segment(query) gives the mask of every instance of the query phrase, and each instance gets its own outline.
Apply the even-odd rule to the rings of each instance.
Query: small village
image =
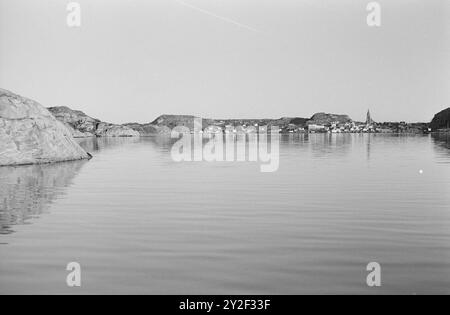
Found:
[[[305,133],[331,133],[335,134],[342,133],[394,133],[425,134],[431,132],[430,123],[383,122],[385,123],[378,123],[373,120],[369,110],[365,122],[359,122],[353,121],[348,115],[339,115],[319,113],[314,115],[311,119],[297,118],[284,118],[277,120],[228,120],[210,121],[204,122],[207,126],[203,128],[203,133],[208,134],[241,134],[266,133],[274,127],[278,127],[280,133],[284,134]]]

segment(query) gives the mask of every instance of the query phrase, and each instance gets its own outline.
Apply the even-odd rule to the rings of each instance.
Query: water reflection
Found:
[[[314,158],[326,158],[332,155],[337,157],[341,157],[347,155],[353,146],[355,141],[358,141],[358,135],[346,134],[312,134],[310,135],[306,134],[301,136],[300,141],[301,144],[309,144]]]
[[[435,144],[441,147],[448,149],[450,149],[450,133],[440,133],[436,134],[432,134],[432,138]]]
[[[13,225],[27,224],[31,218],[38,216],[50,208],[53,201],[66,193],[76,175],[79,173],[86,161],[70,162],[47,165],[12,167],[0,167],[0,234],[9,234],[14,232]],[[371,156],[377,152],[378,148],[382,149],[388,146],[397,147],[419,138],[394,135],[362,135],[344,134],[340,135],[324,134],[291,134],[287,135],[280,135],[280,150],[282,162],[286,155],[292,154],[299,156],[309,151],[313,160],[326,159],[332,156],[334,160],[339,157],[345,157],[358,148],[365,148],[367,160],[371,160]],[[135,147],[139,149],[143,144],[153,148],[148,152],[156,152],[166,159],[171,159],[170,154],[173,145],[177,140],[167,136],[157,136],[144,138],[92,138],[79,140],[80,145],[95,156],[101,153],[109,159],[112,153],[108,151],[116,149],[133,152]],[[448,158],[450,146],[450,134],[433,134],[431,137],[434,150],[440,163],[448,163]],[[232,135],[235,145],[239,144],[238,137]],[[202,141],[203,147],[210,139],[203,137]],[[247,149],[249,149],[250,136],[246,136]],[[138,154],[146,154],[141,150]],[[113,154],[121,154],[117,152]]]
[[[0,234],[10,234],[14,232],[13,226],[20,224],[25,224],[29,223],[29,219],[36,217],[47,211],[51,204],[59,197],[63,196],[75,177],[80,171],[86,161],[76,161],[54,164],[12,167],[0,167]]]
[[[449,173],[450,154],[448,137],[379,135],[305,135],[280,135],[280,170],[271,174],[263,174],[253,163],[174,163],[170,153],[174,139],[159,137],[136,139],[84,139],[83,144],[95,157],[83,167],[77,179],[73,180],[84,164],[79,162],[47,166],[0,169],[0,233],[11,233],[15,224],[22,223],[43,212],[58,212],[49,222],[37,221],[27,233],[12,235],[10,246],[0,246],[0,293],[33,293],[38,282],[40,292],[61,292],[61,264],[75,258],[88,263],[93,282],[83,285],[83,294],[181,294],[188,291],[195,294],[226,294],[232,291],[238,294],[347,294],[351,293],[448,294],[450,286]],[[366,286],[364,271],[368,261],[381,262],[387,276],[381,289],[374,291]],[[230,135],[236,145],[242,137]]]
[[[449,148],[450,150],[450,133],[442,133],[438,134],[432,134],[432,136],[431,136],[434,146],[435,155],[438,163],[445,164],[449,164],[448,158],[450,153]]]
[[[112,137],[96,138],[92,137],[92,138],[77,139],[80,146],[88,152],[93,153],[104,150],[108,149],[112,149],[116,147],[119,147],[130,144],[139,143],[142,139],[135,137]]]

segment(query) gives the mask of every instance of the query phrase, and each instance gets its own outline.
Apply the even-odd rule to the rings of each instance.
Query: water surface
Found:
[[[0,168],[0,293],[60,293],[213,294],[398,293],[403,294],[450,293],[450,142],[447,136],[344,135],[291,135],[281,137],[280,168],[276,173],[260,173],[260,164],[247,162],[210,163],[206,162],[176,163],[170,158],[171,140],[159,137],[142,139],[84,139],[81,144],[95,156],[92,160],[51,165]],[[66,265],[73,260],[82,264],[82,288],[72,289],[66,286]],[[373,289],[366,287],[366,265],[374,260],[382,265],[382,288]]]

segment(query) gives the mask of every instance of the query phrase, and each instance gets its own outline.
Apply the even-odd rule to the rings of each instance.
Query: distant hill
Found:
[[[309,119],[308,118],[290,117],[285,117],[278,119],[202,119],[203,127],[210,125],[232,125],[236,126],[241,125],[277,125],[281,126],[291,124],[300,125],[298,126],[306,125],[306,123]],[[187,115],[162,115],[150,124],[157,126],[165,126],[171,128],[178,126],[184,126],[191,127],[195,118],[198,117]]]
[[[194,124],[195,120],[200,118],[190,115],[162,115],[150,123],[130,123],[119,125],[102,122],[101,120],[93,118],[80,111],[71,109],[67,107],[52,107],[48,110],[71,131],[73,136],[78,138],[87,137],[124,137],[147,136],[158,134],[170,134],[175,127],[185,127],[194,130]],[[201,127],[197,125],[197,128],[205,129],[210,126],[214,126],[221,127],[223,131],[228,126],[238,127],[259,126],[268,126],[269,129],[275,126],[279,127],[282,131],[293,130],[297,128],[304,128],[311,124],[324,125],[329,125],[334,122],[343,123],[352,122],[351,118],[347,115],[317,113],[310,118],[294,117],[285,117],[277,119],[202,119]]]
[[[55,118],[64,124],[71,132],[73,137],[77,138],[94,137],[136,137],[140,136],[140,133],[126,126],[107,123],[91,117],[87,115],[82,111],[74,110],[64,106],[60,107],[52,107],[48,108]]]
[[[195,116],[187,115],[162,115],[155,120],[151,123],[152,125],[161,126],[165,126],[171,128],[171,129],[180,126],[193,127],[194,119],[196,118]]]
[[[306,123],[309,125],[313,124],[320,125],[325,125],[330,124],[334,122],[343,123],[347,123],[352,122],[352,119],[347,115],[330,114],[324,113],[318,113],[314,115],[313,115],[309,121]]]
[[[450,129],[450,108],[448,108],[444,110],[435,115],[431,123],[431,128],[434,132],[440,129]]]
[[[217,126],[223,129],[227,126],[267,126],[270,128],[273,126],[278,126],[281,130],[292,129],[294,126],[303,128],[310,124],[326,125],[335,122],[344,123],[353,121],[348,115],[327,114],[325,113],[317,113],[312,118],[290,117],[285,117],[277,119],[202,119],[202,128],[204,129],[210,126]],[[179,126],[186,127],[193,131],[194,127],[194,121],[197,117],[190,115],[162,115],[151,123],[142,125],[137,123],[124,125],[140,133],[142,136],[154,134],[167,134],[174,128]]]

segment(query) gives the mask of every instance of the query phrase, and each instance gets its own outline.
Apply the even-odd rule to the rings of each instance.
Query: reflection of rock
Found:
[[[440,146],[447,149],[450,149],[450,133],[436,133],[431,135],[435,143]]]
[[[94,137],[94,136],[101,137],[139,137],[139,132],[136,131],[124,125],[118,125],[102,122],[100,120],[87,116],[84,112],[73,110],[67,107],[52,107],[48,109],[56,118],[67,126],[75,138]]]
[[[73,161],[73,162],[39,165],[35,165],[15,167],[0,167],[0,234],[5,234],[12,233],[11,226],[26,223],[27,219],[45,212],[56,198],[64,193],[64,189],[71,185],[71,183],[86,161]]]
[[[110,137],[91,137],[89,138],[77,139],[81,147],[90,152],[94,153],[97,151],[103,151],[117,147],[125,147],[125,146],[137,143],[141,141],[141,139],[136,137],[116,137],[118,138]]]
[[[72,160],[87,159],[88,155],[73,139],[68,129],[58,121],[42,106],[36,102],[22,97],[5,90],[0,89],[0,165],[12,165],[35,164],[66,161]]]

